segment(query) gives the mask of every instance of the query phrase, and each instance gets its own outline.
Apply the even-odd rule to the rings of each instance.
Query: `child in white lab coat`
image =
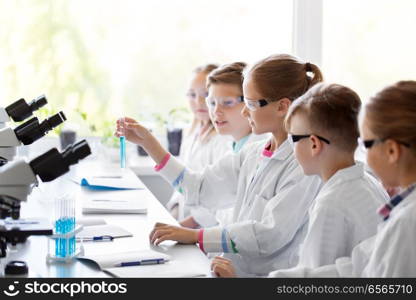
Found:
[[[354,154],[359,136],[358,123],[358,115],[361,104],[359,96],[349,88],[336,84],[326,84],[320,83],[311,88],[307,93],[294,101],[286,117],[285,124],[289,134],[289,140],[293,143],[295,155],[306,175],[317,174],[324,183],[309,213],[309,222],[307,235],[300,249],[299,266],[314,268],[333,263],[340,257],[348,256],[356,245],[375,234],[380,220],[375,212],[378,207],[387,202],[388,196],[382,186],[373,176],[366,173],[363,164],[354,160]],[[233,275],[231,264],[224,264],[225,260],[221,258],[215,258],[212,264],[213,271],[220,277]]]
[[[209,73],[219,67],[214,64],[208,64],[197,67],[193,72],[186,95],[193,116],[193,120],[191,126],[184,135],[180,151],[180,160],[191,169],[195,171],[201,171],[207,165],[214,163],[224,154],[228,151],[228,139],[218,134],[217,133],[210,118],[208,108],[205,103],[205,99],[208,94],[206,83],[207,77]],[[183,197],[180,191],[175,190],[172,195],[166,206],[173,216],[179,220],[183,220],[184,216],[189,214],[189,211],[185,211]]]
[[[143,146],[157,164],[156,168],[174,187],[183,189],[186,203],[217,208],[227,196],[236,197],[232,224],[199,229],[192,229],[157,223],[150,234],[150,243],[159,244],[165,240],[174,240],[184,243],[197,243],[204,252],[223,252],[225,257],[232,259],[239,276],[259,276],[268,274],[272,270],[290,267],[297,265],[299,245],[306,235],[309,208],[321,187],[321,180],[316,176],[305,176],[295,158],[284,127],[284,118],[293,100],[300,96],[316,83],[322,81],[321,72],[316,65],[302,62],[290,55],[275,55],[262,60],[250,68],[244,77],[243,88],[245,106],[241,113],[248,119],[254,134],[272,133],[272,137],[267,143],[261,142],[247,146],[238,153],[224,156],[216,164],[206,167],[202,173],[194,173],[169,155],[147,129],[131,119],[126,119],[126,138]],[[116,136],[122,123],[119,119]]]
[[[361,105],[360,97],[352,90],[342,85],[322,83],[314,87],[292,105],[286,118],[286,127],[295,148],[295,155],[306,175],[315,174],[320,176],[324,184],[315,201],[314,205],[311,209],[307,235],[301,247],[299,265],[313,268],[324,265],[334,263],[337,258],[349,255],[354,247],[365,239],[375,235],[380,220],[375,212],[377,208],[384,204],[388,201],[388,196],[381,184],[371,175],[365,172],[364,164],[353,159],[359,135],[358,122],[358,115]]]
[[[293,144],[295,151],[295,155],[306,175],[316,174],[320,176],[324,184],[316,199],[309,213],[308,233],[300,249],[299,266],[314,268],[333,263],[338,257],[348,256],[356,245],[375,234],[380,220],[375,212],[378,207],[387,202],[388,197],[380,183],[375,180],[373,176],[366,174],[363,163],[353,160],[359,134],[358,127],[358,114],[361,104],[359,96],[349,88],[336,84],[326,84],[320,83],[311,88],[306,94],[294,101],[286,117],[285,124],[289,134],[289,139]],[[212,264],[213,271],[220,277],[233,275],[231,264],[224,264],[224,258],[215,258]]]
[[[259,135],[253,134],[247,119],[241,115],[241,111],[244,107],[242,86],[243,80],[243,74],[246,64],[242,62],[237,62],[224,65],[216,69],[209,74],[207,80],[208,95],[206,101],[209,111],[210,117],[218,134],[231,136],[233,141],[229,148],[236,154],[247,145],[258,141],[267,139],[267,135]],[[222,203],[222,208],[218,209],[196,205],[185,206],[185,211],[190,211],[190,216],[180,222],[180,225],[191,228],[208,227],[219,224],[227,224],[232,217],[232,210],[235,203],[235,197],[227,197]]]
[[[379,227],[376,235],[367,239],[355,247],[351,256],[337,259],[334,264],[315,268],[299,267],[274,273],[275,276],[284,277],[288,276],[305,277],[316,277],[320,276],[329,277],[416,277],[416,257],[415,253],[416,237],[416,112],[416,81],[402,81],[386,88],[370,99],[365,108],[360,128],[362,142],[367,151],[367,162],[386,187],[401,187],[401,192],[391,198],[388,204],[382,205],[378,211],[379,217],[384,221]]]

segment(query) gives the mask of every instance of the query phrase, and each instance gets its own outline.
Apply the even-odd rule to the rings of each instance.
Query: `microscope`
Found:
[[[62,123],[67,119],[62,111],[50,117],[41,122],[35,117],[13,129],[9,127],[6,127],[0,130],[0,166],[4,165],[8,162],[14,159],[16,152],[16,147],[23,145],[28,145],[39,139],[45,135],[50,131]]]
[[[30,101],[32,102],[27,103],[23,98],[16,101],[10,105],[5,108],[0,107],[0,129],[5,127],[5,123],[11,120],[18,122],[23,121],[32,115],[32,113],[47,104],[46,96],[42,95]]]
[[[41,107],[47,104],[46,96],[42,95],[28,103],[24,99],[20,99],[5,108],[0,108],[0,166],[1,166],[14,159],[16,152],[16,147],[23,145],[28,145],[39,139],[51,130],[59,125],[66,120],[65,115],[61,112],[41,122],[35,117],[13,129],[5,126],[5,123],[11,120],[18,122],[23,121],[32,115],[32,113]]]
[[[68,146],[65,150],[60,153],[56,148],[50,150],[28,162],[23,159],[11,162],[0,169],[0,258],[5,257],[7,253],[7,243],[14,245],[18,243],[24,243],[29,236],[34,235],[50,235],[54,232],[50,226],[31,226],[15,224],[11,221],[20,219],[20,202],[27,201],[27,197],[31,192],[34,187],[38,185],[38,178],[43,182],[50,182],[68,172],[71,165],[75,165],[82,159],[91,154],[90,148],[87,141],[83,140],[74,144]]]

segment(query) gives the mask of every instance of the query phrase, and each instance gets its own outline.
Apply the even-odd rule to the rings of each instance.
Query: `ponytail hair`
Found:
[[[292,101],[301,96],[313,86],[318,83],[323,81],[323,76],[318,66],[312,63],[306,62],[302,62],[297,58],[293,56],[284,54],[270,56],[258,62],[249,69],[245,77],[249,77],[254,81],[257,91],[267,100],[272,101],[276,101],[286,97]]]

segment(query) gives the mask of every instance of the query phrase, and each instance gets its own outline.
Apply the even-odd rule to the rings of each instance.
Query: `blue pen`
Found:
[[[103,235],[105,236],[98,236],[82,238],[77,238],[78,241],[85,242],[98,242],[113,241],[115,237],[109,236]]]
[[[122,267],[135,266],[144,265],[161,264],[165,263],[165,261],[163,258],[160,258],[156,259],[150,259],[138,261],[127,262],[123,262],[116,267]]]

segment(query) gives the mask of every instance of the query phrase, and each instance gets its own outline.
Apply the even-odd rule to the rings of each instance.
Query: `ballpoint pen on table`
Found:
[[[119,263],[121,264],[116,265],[116,267],[124,267],[133,266],[146,265],[161,264],[165,263],[165,259],[163,258],[158,258],[156,259],[146,259],[138,261],[125,262]]]
[[[104,242],[113,241],[114,239],[114,237],[113,236],[109,236],[103,235],[105,236],[98,236],[90,237],[78,238],[77,236],[77,241],[82,242]]]

